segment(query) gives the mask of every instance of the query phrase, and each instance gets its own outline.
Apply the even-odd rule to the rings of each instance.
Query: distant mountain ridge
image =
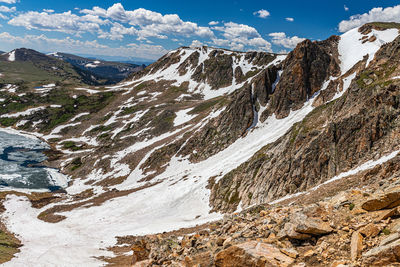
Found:
[[[32,49],[20,48],[0,55],[0,73],[2,73],[0,80],[3,83],[15,83],[16,81],[27,84],[32,83],[51,83],[62,82],[66,84],[87,84],[94,85],[103,84],[104,80],[90,73],[78,70],[75,67],[68,63],[46,55]]]
[[[47,55],[55,58],[60,59],[71,64],[75,67],[88,72],[95,74],[96,76],[104,78],[108,80],[108,84],[116,83],[121,81],[127,77],[131,74],[143,70],[145,67],[145,65],[108,61],[100,60],[91,58],[87,58],[66,53],[56,52]]]
[[[145,65],[136,65],[124,63],[93,60],[84,58],[70,54],[56,53],[49,55],[44,54],[34,50],[25,48],[20,48],[4,53],[0,53],[0,72],[2,75],[0,79],[0,83],[13,83],[17,81],[24,83],[41,83],[39,84],[60,82],[77,85],[82,84],[98,86],[99,85],[108,85],[117,83],[133,73],[144,69]]]

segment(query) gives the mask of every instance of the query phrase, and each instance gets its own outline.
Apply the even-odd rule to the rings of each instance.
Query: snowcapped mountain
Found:
[[[260,52],[238,52],[208,47],[191,48],[183,47],[170,52],[151,65],[116,85],[102,88],[52,86],[48,88],[28,88],[25,95],[19,96],[21,88],[9,92],[5,86],[1,91],[4,96],[6,108],[0,116],[9,119],[0,121],[3,126],[12,126],[20,132],[30,133],[46,141],[54,148],[53,155],[47,163],[70,177],[69,186],[61,192],[33,200],[23,196],[9,195],[3,204],[5,208],[2,219],[10,231],[17,234],[24,247],[8,265],[67,263],[73,265],[99,266],[102,258],[115,256],[106,248],[113,246],[132,235],[144,235],[190,227],[222,218],[224,213],[234,212],[263,203],[271,203],[279,198],[303,194],[325,183],[340,181],[350,171],[371,169],[378,164],[364,164],[374,160],[382,164],[396,156],[400,143],[396,136],[399,129],[399,55],[400,39],[397,25],[372,23],[323,41],[304,41],[286,56]],[[1,55],[4,60],[13,61],[13,53]],[[103,63],[83,63],[87,69]],[[8,99],[12,97],[19,105],[16,110]],[[42,203],[33,208],[30,201]]]

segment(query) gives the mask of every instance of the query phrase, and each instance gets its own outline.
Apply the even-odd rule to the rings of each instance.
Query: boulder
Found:
[[[362,204],[362,208],[365,210],[370,211],[375,211],[383,209],[390,209],[396,207],[400,205],[400,188],[394,188],[396,189],[392,189],[390,192],[383,194],[379,195],[368,200]]]
[[[351,258],[353,261],[356,260],[361,253],[363,246],[363,239],[362,235],[358,232],[354,232],[352,235],[351,240]]]
[[[291,218],[290,222],[286,223],[278,234],[278,239],[288,238],[292,239],[305,240],[311,238],[312,236],[316,236],[331,233],[333,230],[328,223],[316,218],[311,218],[300,212],[296,212],[298,213],[293,214]]]
[[[213,264],[213,256],[211,252],[209,251],[206,252],[198,254],[190,257],[190,256],[185,257],[185,266],[212,266]]]
[[[293,215],[291,219],[291,224],[292,222],[295,226],[295,231],[301,233],[305,234],[318,235],[327,234],[332,232],[333,230],[329,225],[329,223],[328,223],[316,218],[311,218],[302,213],[298,212]]]
[[[369,224],[361,228],[359,231],[363,236],[368,237],[374,237],[378,235],[382,229],[382,227],[372,223]]]
[[[363,254],[364,261],[367,267],[368,266],[384,266],[388,265],[392,263],[396,263],[400,257],[400,239],[395,239],[390,242],[385,244],[381,244],[381,245],[370,250]]]
[[[236,267],[249,266],[260,267],[287,266],[291,265],[294,261],[294,259],[284,254],[277,248],[272,245],[260,242],[254,241],[248,242],[232,246],[229,248],[218,253],[214,258],[215,266],[220,267]]]

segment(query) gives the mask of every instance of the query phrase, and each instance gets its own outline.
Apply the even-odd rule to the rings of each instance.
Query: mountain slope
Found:
[[[0,72],[3,74],[0,81],[3,83],[7,83],[12,84],[17,82],[29,84],[42,85],[45,83],[49,83],[62,82],[66,84],[97,84],[102,83],[101,78],[96,77],[84,71],[79,70],[70,64],[30,49],[21,48],[0,55]]]
[[[360,166],[372,159],[380,159],[398,150],[398,87],[398,53],[399,40],[397,27],[370,24],[322,41],[304,41],[286,56],[259,52],[237,52],[207,47],[177,49],[118,85],[102,88],[53,88],[45,92],[32,91],[30,95],[14,100],[21,104],[36,98],[20,110],[11,109],[0,116],[14,118],[7,126],[12,125],[20,131],[32,132],[52,145],[59,153],[47,162],[71,176],[70,186],[51,204],[32,209],[28,200],[20,196],[11,196],[3,203],[6,210],[2,218],[11,231],[19,234],[25,247],[21,247],[21,254],[9,264],[71,262],[76,264],[99,265],[100,261],[92,257],[110,255],[99,249],[116,244],[115,236],[143,235],[189,227],[222,218],[223,212],[230,212],[307,190]],[[56,120],[48,127],[49,113],[52,109],[59,114],[69,114],[62,120]],[[12,93],[5,88],[2,92],[5,99],[11,99]],[[31,253],[33,248],[42,256],[38,258]],[[46,232],[30,230],[46,228]],[[66,249],[73,249],[74,253],[65,253]],[[53,101],[57,106],[48,108]],[[22,225],[20,218],[27,218]],[[94,223],[97,235],[93,235]]]
[[[132,73],[140,71],[144,69],[145,65],[140,65],[125,63],[105,61],[86,58],[70,54],[57,52],[49,54],[49,56],[60,59],[67,62],[80,69],[86,72],[92,73],[96,76],[101,77],[107,80],[106,84],[114,84],[119,82],[123,80]]]

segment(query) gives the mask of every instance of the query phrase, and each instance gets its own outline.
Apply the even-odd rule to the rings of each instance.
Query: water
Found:
[[[6,132],[0,130],[0,190],[17,189],[44,190],[55,191],[67,186],[68,178],[60,173],[55,169],[49,168],[42,165],[40,163],[47,159],[43,152],[49,148],[47,144],[39,140]]]

